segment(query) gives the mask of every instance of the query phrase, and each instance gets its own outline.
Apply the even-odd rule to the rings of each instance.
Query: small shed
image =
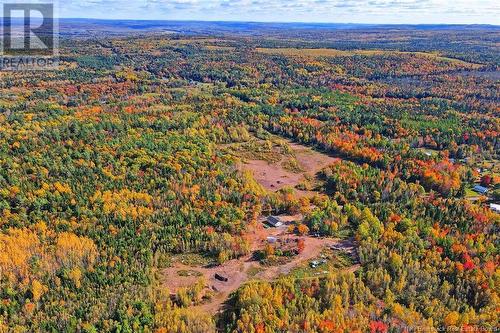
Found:
[[[473,190],[478,193],[483,195],[487,193],[488,192],[488,188],[478,185],[477,185],[475,186],[474,186]]]
[[[226,277],[218,273],[215,274],[215,279],[222,282],[228,282],[229,279]]]
[[[500,213],[500,205],[498,204],[492,204],[494,203],[490,204],[490,209],[498,213]]]
[[[268,243],[273,244],[277,242],[279,240],[275,237],[267,237],[267,241]]]
[[[316,260],[311,262],[310,263],[310,267],[313,268],[317,268],[320,264],[320,262]]]
[[[273,227],[279,227],[283,225],[283,222],[280,217],[274,216],[270,216],[266,219],[266,223]]]
[[[321,260],[315,260],[311,262],[310,263],[310,267],[313,268],[313,269],[318,267],[327,263],[327,260],[323,259]]]

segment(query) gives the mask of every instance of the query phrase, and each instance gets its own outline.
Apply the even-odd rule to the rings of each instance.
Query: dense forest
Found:
[[[500,100],[498,29],[358,29],[339,31],[297,29],[288,31],[259,28],[259,34],[159,34],[62,37],[60,70],[47,72],[0,72],[0,332],[318,332],[397,332],[463,330],[474,332],[495,331],[499,328],[500,253],[498,248],[500,216],[492,207],[500,200]],[[287,169],[299,174],[303,168],[294,156],[293,147],[303,147],[331,161],[299,184],[273,190],[257,180],[256,174],[241,165],[288,157]],[[254,259],[257,268],[228,295],[221,295],[199,273],[203,269],[221,269],[248,256]],[[269,242],[256,249],[251,238],[264,216],[272,215],[300,216],[299,220],[286,224],[286,233],[298,237],[295,245]],[[310,269],[305,253],[320,240],[345,240],[355,245],[353,257],[333,251],[332,265],[317,272]],[[182,275],[200,275],[200,279],[181,288],[173,285]],[[192,267],[173,279],[164,272],[181,263]],[[271,278],[270,271],[300,263],[306,265],[299,273],[296,266]],[[221,306],[214,311],[203,308],[219,297]],[[202,263],[187,263],[188,256]]]

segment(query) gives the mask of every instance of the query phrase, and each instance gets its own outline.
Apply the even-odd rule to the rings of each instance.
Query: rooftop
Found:
[[[486,193],[487,191],[488,193],[488,188],[478,185],[477,185],[475,186],[474,186],[473,190],[482,194]]]

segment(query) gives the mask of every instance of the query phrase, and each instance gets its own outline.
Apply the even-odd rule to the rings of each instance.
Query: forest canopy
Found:
[[[423,329],[433,331],[455,328],[474,332],[499,329],[499,213],[491,208],[500,200],[499,45],[491,42],[500,38],[498,29],[368,30],[279,32],[262,28],[258,34],[162,34],[62,37],[60,70],[48,72],[0,72],[0,332],[9,332],[407,332]],[[280,228],[264,228],[261,221],[271,215],[295,216]],[[234,275],[214,277],[216,271]]]

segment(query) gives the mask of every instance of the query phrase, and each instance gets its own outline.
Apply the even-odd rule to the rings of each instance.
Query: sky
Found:
[[[500,25],[500,0],[59,0],[60,4],[60,16],[74,18],[129,19],[181,20],[281,22],[362,23],[419,24],[431,23],[460,24],[493,24]],[[14,2],[22,0],[0,0],[0,2]],[[31,0],[31,2],[47,2],[47,0]]]

